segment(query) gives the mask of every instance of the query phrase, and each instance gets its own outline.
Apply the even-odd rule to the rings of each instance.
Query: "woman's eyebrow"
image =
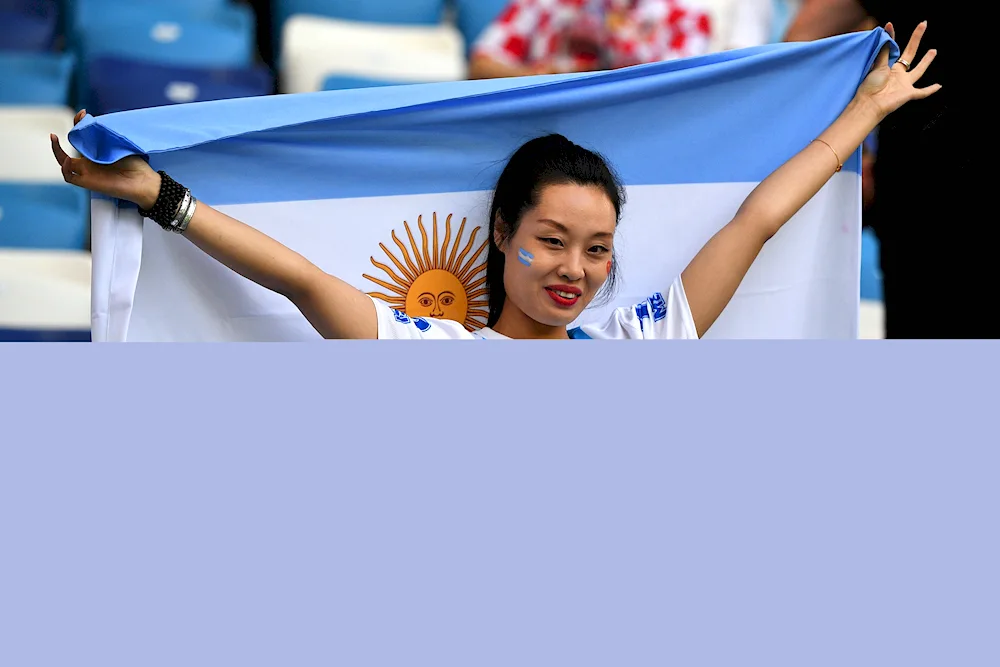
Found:
[[[547,224],[565,233],[569,233],[569,228],[563,224],[551,219],[544,218],[538,220],[538,222]],[[613,238],[613,234],[608,232],[598,232],[592,235],[593,238],[597,238],[608,239]]]

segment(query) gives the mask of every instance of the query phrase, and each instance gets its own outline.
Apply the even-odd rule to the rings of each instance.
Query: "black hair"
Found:
[[[544,187],[557,184],[572,184],[601,187],[614,206],[617,227],[625,201],[625,191],[619,179],[601,155],[575,144],[560,134],[551,134],[531,140],[524,144],[512,155],[502,172],[495,187],[490,208],[486,284],[489,294],[489,316],[487,326],[493,327],[498,321],[506,299],[504,280],[505,256],[495,242],[495,225],[498,220],[502,221],[502,236],[505,241],[514,236],[525,212],[535,206]],[[597,298],[611,298],[620,280],[618,259],[613,251],[612,269]]]

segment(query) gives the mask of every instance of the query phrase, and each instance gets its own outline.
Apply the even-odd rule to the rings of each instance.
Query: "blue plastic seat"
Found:
[[[489,24],[495,20],[509,3],[509,0],[455,0],[456,8],[456,23],[466,42],[466,48],[470,51],[476,40]]]
[[[0,104],[9,105],[44,105],[67,106],[69,97],[70,87],[74,70],[75,58],[70,54],[7,52],[0,52]]]
[[[89,69],[90,93],[89,111],[95,115],[127,110],[174,104],[266,95],[273,93],[274,81],[269,70],[259,67],[236,69],[216,69],[175,67],[142,61],[110,57],[102,57],[91,62]]]
[[[99,56],[113,56],[142,59],[149,61],[180,66],[209,67],[242,67],[251,65],[255,54],[255,17],[251,8],[244,5],[225,6],[204,14],[194,15],[183,6],[131,5],[121,7],[116,4],[113,11],[98,12],[99,5],[88,5],[95,14],[82,15],[77,26],[78,48],[86,61]]]
[[[85,190],[66,184],[21,184],[0,182],[0,246],[15,248],[66,249],[83,250],[86,246],[89,224],[89,195]]]
[[[0,325],[0,343],[9,342],[41,343],[54,342],[62,343],[79,342],[92,342],[91,330],[83,330],[10,328]]]
[[[58,8],[55,0],[0,0],[0,51],[25,51],[44,52],[52,49],[58,28]]]
[[[194,16],[184,7],[167,7],[141,4],[116,9],[101,21],[95,16],[80,18],[77,48],[84,66],[77,71],[77,106],[89,106],[92,100],[89,88],[89,63],[99,57],[113,57],[138,60],[172,66],[196,68],[244,68],[252,66],[256,52],[256,31],[253,10],[243,4],[214,9],[210,16]]]
[[[227,0],[135,0],[125,3],[120,0],[68,0],[68,7],[64,10],[65,26],[70,48],[76,48],[78,35],[85,32],[90,26],[121,14],[123,10],[129,14],[165,13],[175,20],[200,19],[213,19],[232,11],[234,5]],[[237,11],[244,12],[249,8],[237,5]]]
[[[861,300],[883,301],[882,279],[880,267],[880,247],[876,234],[869,228],[865,228],[862,233],[861,272]]]

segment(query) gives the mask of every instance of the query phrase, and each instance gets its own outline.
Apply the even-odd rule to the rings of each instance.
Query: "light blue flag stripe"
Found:
[[[132,111],[85,119],[69,136],[73,146],[92,160],[108,164],[133,153],[148,156],[153,167],[199,186],[199,197],[214,204],[229,204],[486,190],[492,187],[508,155],[526,140],[547,132],[558,132],[607,156],[627,185],[742,182],[759,182],[826,128],[846,106],[883,45],[889,43],[891,60],[899,56],[897,46],[881,28],[807,43],[777,44],[600,73],[388,87],[219,101]],[[860,150],[845,163],[845,169],[859,171]]]

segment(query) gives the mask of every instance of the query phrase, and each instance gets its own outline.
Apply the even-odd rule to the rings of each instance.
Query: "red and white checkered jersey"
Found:
[[[483,33],[474,46],[473,52],[512,66],[548,65],[558,71],[583,71],[614,68],[704,54],[711,47],[712,25],[708,14],[679,0],[512,0],[501,14]]]

